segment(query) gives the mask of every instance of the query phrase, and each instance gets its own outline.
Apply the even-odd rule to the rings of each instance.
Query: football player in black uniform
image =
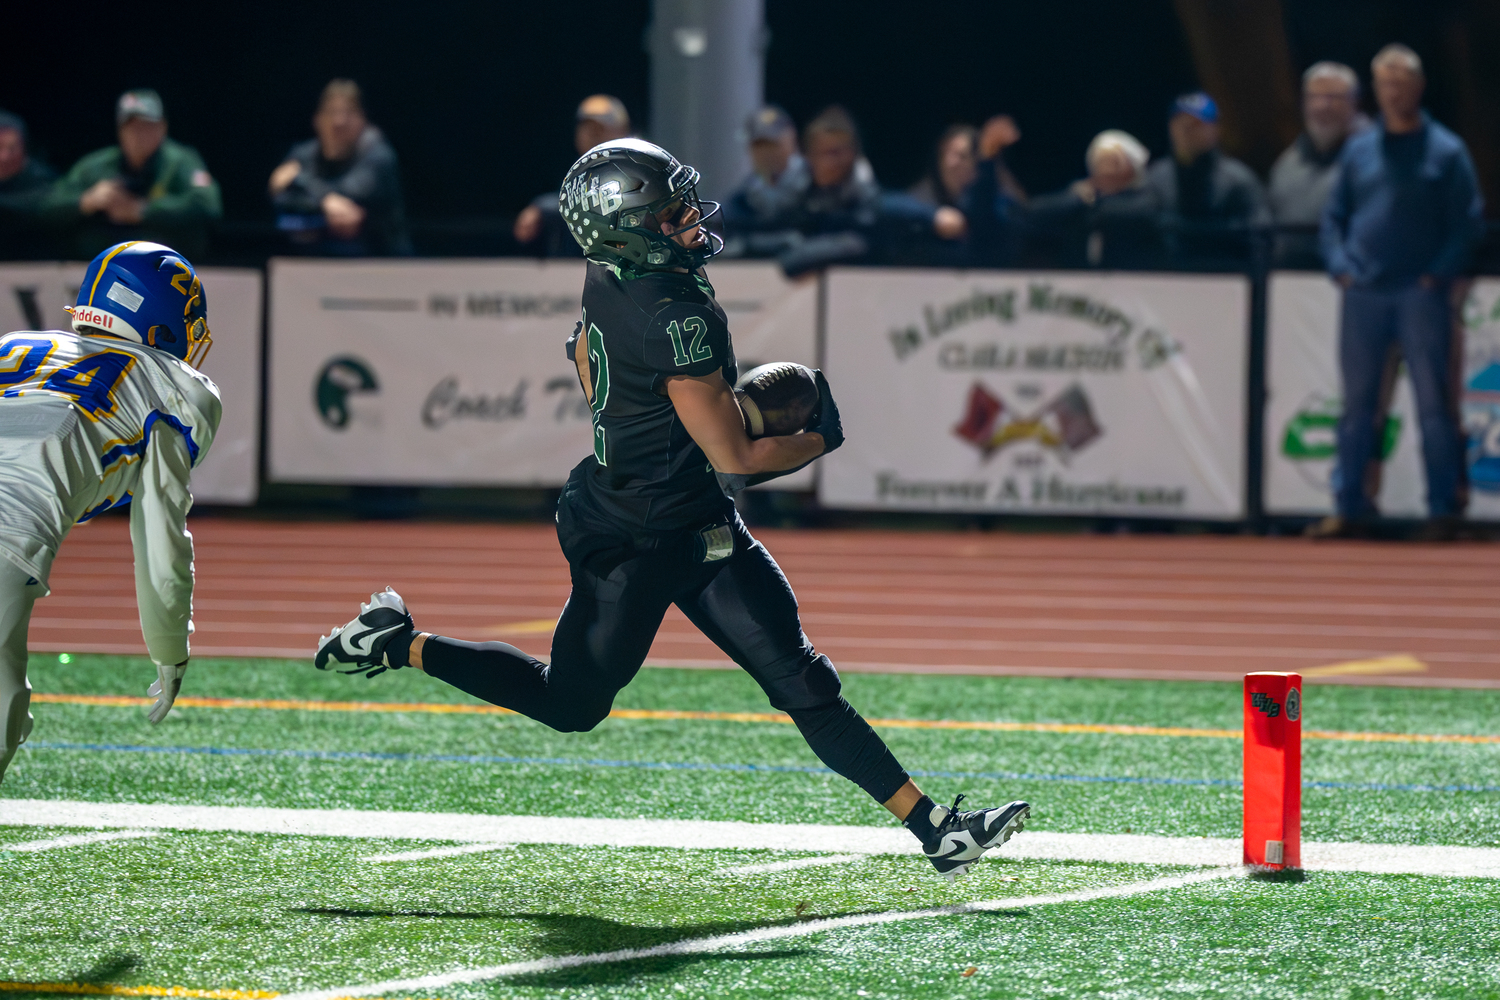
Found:
[[[793,590],[765,548],[748,533],[726,491],[797,469],[843,443],[839,414],[825,379],[817,373],[820,403],[805,433],[750,440],[732,390],[737,366],[727,323],[701,267],[720,245],[701,225],[710,214],[696,196],[697,172],[652,143],[627,138],[597,145],[576,162],[564,180],[558,209],[590,262],[582,296],[583,316],[567,344],[593,411],[594,450],[570,475],[556,511],[559,541],[571,567],[572,591],[554,631],[550,665],[502,642],[475,643],[419,632],[397,592],[375,593],[356,618],[320,641],[315,666],[371,675],[412,666],[491,703],[511,709],[560,731],[588,731],[607,717],[616,693],[639,671],[669,605],[674,605],[760,684],[774,707],[788,713],[820,760],[882,803],[917,836],[937,870],[951,878],[964,874],[981,855],[1020,829],[1030,810],[1025,802],[967,812],[938,806],[917,787],[868,723],[841,696],[837,671],[802,634]]]

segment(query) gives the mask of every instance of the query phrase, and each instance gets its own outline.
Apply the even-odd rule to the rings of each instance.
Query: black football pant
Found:
[[[801,630],[794,593],[772,557],[734,514],[716,537],[693,531],[670,532],[645,540],[613,533],[605,522],[585,518],[565,499],[559,511],[559,537],[571,565],[572,591],[554,633],[550,664],[545,664],[504,642],[473,643],[433,635],[421,653],[426,672],[490,703],[509,708],[559,731],[589,731],[607,717],[615,696],[639,671],[669,605],[676,604],[687,618],[759,683],[776,709],[787,712],[820,760],[882,803],[891,798],[909,778],[873,728],[841,697],[839,676],[829,660],[814,650]],[[732,539],[732,554],[722,556]]]

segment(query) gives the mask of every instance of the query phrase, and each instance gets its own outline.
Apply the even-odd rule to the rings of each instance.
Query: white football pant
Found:
[[[24,742],[33,727],[29,709],[31,688],[27,679],[27,633],[33,606],[37,598],[44,593],[44,588],[25,572],[5,559],[0,558],[0,780],[20,744]]]

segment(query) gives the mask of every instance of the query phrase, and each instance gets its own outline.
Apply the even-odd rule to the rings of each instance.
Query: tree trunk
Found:
[[[1264,176],[1277,156],[1294,140],[1301,128],[1297,76],[1290,56],[1280,0],[1174,0],[1175,9],[1185,32],[1197,74],[1205,90],[1215,98],[1221,109],[1222,145],[1227,154],[1242,160]]]

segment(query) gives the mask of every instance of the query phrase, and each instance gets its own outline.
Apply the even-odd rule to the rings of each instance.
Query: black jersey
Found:
[[[679,272],[653,272],[637,277],[609,265],[589,263],[582,299],[583,317],[567,344],[569,360],[575,360],[579,337],[586,338],[593,411],[594,453],[575,469],[574,480],[586,481],[591,497],[605,513],[647,529],[695,528],[727,515],[733,505],[720,488],[706,456],[681,423],[667,394],[666,379],[675,375],[703,376],[720,369],[730,385],[736,380],[736,363],[725,315],[704,277]]]

